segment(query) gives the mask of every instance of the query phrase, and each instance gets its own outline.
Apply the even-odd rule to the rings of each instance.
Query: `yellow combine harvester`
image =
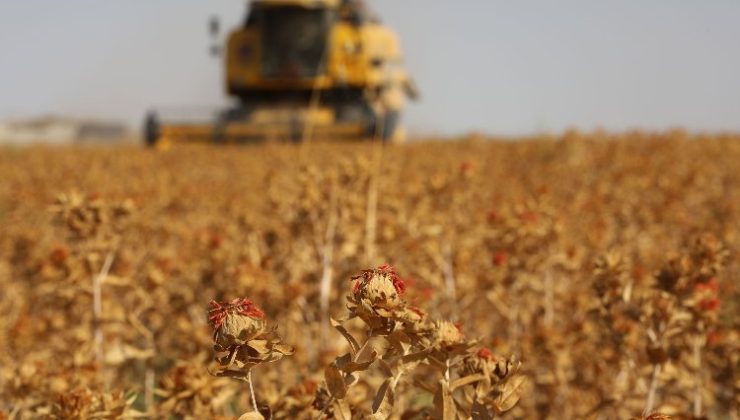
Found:
[[[405,70],[397,37],[390,29],[380,24],[369,12],[361,0],[254,0],[243,25],[231,33],[226,44],[225,71],[225,91],[236,101],[233,107],[213,113],[199,120],[193,116],[174,118],[155,112],[149,113],[145,126],[145,140],[150,146],[183,142],[243,142],[274,139],[281,140],[379,138],[389,141],[401,141],[404,134],[399,119],[407,97],[416,98],[416,88]]]

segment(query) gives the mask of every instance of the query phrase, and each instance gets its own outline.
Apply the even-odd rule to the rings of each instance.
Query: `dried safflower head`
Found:
[[[60,194],[51,209],[61,225],[65,225],[70,233],[77,239],[88,239],[106,234],[111,234],[120,228],[120,224],[126,217],[132,213],[134,206],[130,200],[126,200],[121,203],[108,203],[95,194],[84,196],[73,191],[71,194]]]
[[[711,234],[704,234],[697,239],[694,245],[689,251],[693,265],[695,266],[694,273],[698,278],[707,279],[712,277],[722,270],[726,264],[729,257],[729,251],[720,240]]]
[[[704,282],[698,282],[694,287],[694,292],[697,294],[716,294],[719,290],[719,285],[716,278],[712,277],[708,281]]]
[[[494,367],[497,360],[489,348],[483,347],[474,354],[468,354],[463,361],[463,371],[465,375],[480,373],[488,374]]]
[[[432,353],[430,357],[441,362],[455,356],[462,356],[467,354],[471,354],[472,348],[476,346],[478,340],[472,339],[467,339],[461,330],[460,324],[442,320],[439,320],[431,322],[425,323],[421,332],[423,339],[424,346],[431,348]],[[437,367],[445,367],[443,363]]]
[[[70,254],[69,248],[62,246],[58,246],[52,250],[49,256],[50,261],[56,266],[63,266],[68,259]]]
[[[598,257],[594,264],[594,275],[598,278],[604,277],[618,279],[624,276],[627,270],[627,264],[624,257],[619,253],[615,251],[611,251]]]
[[[721,304],[721,300],[717,297],[713,297],[699,301],[699,307],[702,311],[709,312],[715,312],[719,309]]]
[[[478,403],[489,407],[499,414],[511,409],[518,401],[526,380],[525,376],[520,372],[521,362],[514,358],[496,358],[488,348],[482,348],[476,353],[469,353],[463,358],[461,375],[465,377],[481,377],[480,380],[471,384],[473,393],[468,395],[475,398]],[[505,394],[507,398],[500,398]]]
[[[352,277],[354,284],[348,298],[350,314],[361,319],[376,333],[389,333],[399,325],[403,324],[415,330],[420,327],[424,318],[424,313],[417,308],[408,306],[403,297],[408,286],[399,276],[393,267],[386,264],[374,269],[365,270],[359,275]]]
[[[96,391],[86,388],[77,388],[64,392],[58,395],[54,404],[51,408],[51,414],[49,418],[57,419],[72,418],[123,418],[132,417],[136,414],[130,409],[130,405],[134,402],[125,398],[124,393],[119,391],[111,392],[104,392]]]
[[[699,282],[694,285],[694,295],[696,304],[696,308],[703,312],[711,313],[718,311],[721,303],[720,297],[718,296],[719,290],[719,285],[716,278],[711,278],[705,282]]]
[[[463,362],[464,370],[465,374],[482,373],[490,377],[489,382],[495,383],[517,372],[522,364],[515,358],[498,358],[486,347],[480,349],[474,354],[470,354],[466,356]]]
[[[451,345],[459,343],[465,340],[465,337],[458,325],[448,321],[436,321],[434,324],[435,340],[438,344],[445,345]]]
[[[265,330],[264,312],[254,305],[251,300],[244,298],[238,298],[228,302],[222,302],[212,301],[210,309],[208,313],[210,323],[214,330],[214,341],[218,344],[226,348],[236,345],[242,345],[261,333]]]
[[[402,307],[405,303],[402,298],[406,290],[406,285],[400,278],[393,267],[386,264],[374,269],[364,270],[361,274],[352,278],[355,282],[353,287],[351,300],[368,304],[371,308],[390,310]]]
[[[267,327],[264,312],[257,307],[251,300],[244,298],[239,298],[226,302],[220,302],[212,301],[209,313],[209,320],[214,330],[214,349],[216,353],[215,360],[218,365],[216,370],[213,374],[217,376],[226,376],[239,379],[244,379],[252,367],[262,364],[274,362],[294,353],[293,347],[282,343],[282,339],[277,332],[277,326]]]

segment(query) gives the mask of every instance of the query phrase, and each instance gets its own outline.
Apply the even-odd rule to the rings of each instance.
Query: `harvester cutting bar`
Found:
[[[350,123],[321,126],[316,126],[308,128],[301,126],[268,125],[243,123],[233,123],[223,126],[210,126],[187,124],[165,124],[160,127],[157,143],[162,145],[180,143],[240,143],[253,141],[274,140],[283,140],[300,141],[307,129],[311,134],[311,138],[323,140],[345,139],[354,138],[365,138],[366,130],[363,125]]]
[[[336,121],[333,114],[325,109],[310,110],[293,108],[289,109],[284,108],[272,109],[265,108],[249,112],[240,109],[230,113],[203,113],[196,115],[191,111],[188,118],[181,113],[175,117],[171,111],[162,119],[158,114],[152,113],[148,116],[145,130],[147,143],[160,146],[182,143],[240,143],[269,140],[296,141],[311,139],[329,140],[340,139],[362,139],[368,136],[368,124],[362,121]]]

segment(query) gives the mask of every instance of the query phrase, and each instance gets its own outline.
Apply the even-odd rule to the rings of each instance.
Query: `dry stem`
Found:
[[[552,326],[554,322],[554,291],[553,276],[549,270],[545,272],[544,283],[544,298],[545,304],[544,325],[548,327]]]
[[[145,374],[145,404],[149,412],[153,412],[154,408],[154,397],[155,377],[155,373],[150,361],[147,361],[146,369]]]
[[[702,388],[701,367],[701,343],[699,339],[695,339],[693,345],[693,353],[695,368],[695,388],[693,406],[693,418],[701,418],[702,408],[702,397],[701,392]]]
[[[337,203],[336,184],[333,184],[331,192],[329,212],[322,253],[322,277],[320,283],[320,308],[323,320],[321,329],[322,347],[326,341],[328,320],[329,316],[329,308],[333,271],[333,248],[336,230],[337,220]]]
[[[95,354],[96,362],[101,363],[103,362],[103,350],[102,346],[104,337],[103,338],[102,323],[102,283],[110,271],[114,258],[113,252],[109,252],[106,256],[102,269],[97,275],[93,277],[93,314],[94,336]]]
[[[257,412],[259,411],[257,405],[252,378],[251,369],[247,371],[246,381],[248,382],[251,397],[251,401],[254,411]]]
[[[379,192],[379,178],[382,159],[382,144],[374,142],[373,149],[373,164],[368,185],[365,236],[366,265],[374,265],[375,251],[375,244],[377,228],[377,208]]]
[[[444,272],[447,295],[451,305],[452,318],[457,319],[458,312],[457,308],[456,285],[456,280],[454,270],[454,266],[451,246],[447,240],[442,246],[442,251],[444,255]]]
[[[658,376],[660,372],[661,368],[661,364],[654,364],[653,369],[652,375],[645,407],[644,412],[646,415],[652,412],[654,405],[658,382]]]

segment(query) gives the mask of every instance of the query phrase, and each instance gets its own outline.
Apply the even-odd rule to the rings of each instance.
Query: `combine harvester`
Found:
[[[380,138],[386,141],[403,141],[404,135],[400,115],[407,98],[416,98],[418,91],[405,69],[398,40],[393,31],[379,23],[360,0],[254,0],[243,25],[229,35],[225,53],[225,85],[227,94],[234,99],[234,106],[207,115],[171,117],[165,112],[150,112],[146,119],[144,137],[148,145],[157,146],[193,142],[220,143],[236,143],[266,140],[304,141],[310,139],[359,139]],[[212,22],[212,33],[218,35],[218,22]]]

